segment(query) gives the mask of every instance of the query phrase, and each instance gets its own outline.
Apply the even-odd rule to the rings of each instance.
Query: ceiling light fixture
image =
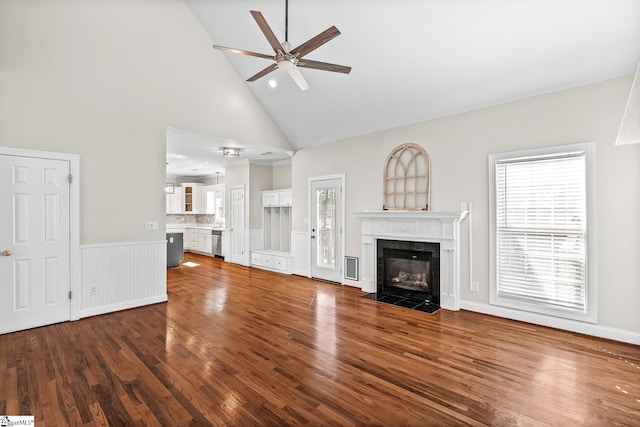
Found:
[[[222,149],[223,153],[223,157],[228,158],[238,158],[240,154],[240,149],[236,147],[223,147]]]

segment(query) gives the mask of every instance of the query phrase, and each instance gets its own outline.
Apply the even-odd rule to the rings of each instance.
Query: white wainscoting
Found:
[[[81,299],[80,318],[161,302],[167,301],[166,262],[166,241],[162,241],[85,245],[81,245]]]
[[[309,233],[305,232],[291,231],[291,253],[294,257],[294,261],[293,274],[308,277],[311,275],[311,256],[310,252],[311,250]]]
[[[263,229],[251,229],[248,231],[249,235],[249,251],[259,250],[263,249]]]

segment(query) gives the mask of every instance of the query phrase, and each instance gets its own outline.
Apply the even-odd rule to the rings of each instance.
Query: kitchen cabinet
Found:
[[[184,230],[183,237],[183,242],[184,248],[185,250],[189,250],[194,249],[193,246],[193,235],[194,229],[189,228],[185,228]]]
[[[166,214],[182,214],[182,204],[183,192],[181,187],[179,187],[174,189],[174,193],[166,194]]]
[[[182,183],[183,201],[183,213],[190,214],[194,214],[201,213],[202,203],[202,194],[200,190],[203,184],[197,183]]]
[[[201,189],[204,184],[196,183],[184,183],[174,188],[174,193],[170,194],[166,194],[166,214],[195,214],[204,213],[203,206]]]
[[[187,250],[210,255],[212,254],[212,233],[210,228],[204,228],[188,227],[184,229],[184,249]]]
[[[198,245],[197,250],[202,253],[208,254],[212,254],[212,235],[211,230],[207,229],[205,230],[199,229],[201,230],[197,230],[198,240]]]

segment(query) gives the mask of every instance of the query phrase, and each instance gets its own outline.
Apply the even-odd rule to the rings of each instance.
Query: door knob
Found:
[[[13,254],[11,250],[7,249],[8,250],[5,250],[1,253],[5,256],[11,256]]]

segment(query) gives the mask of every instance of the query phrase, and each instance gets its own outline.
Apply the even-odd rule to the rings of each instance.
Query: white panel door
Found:
[[[245,264],[244,249],[245,210],[244,197],[244,188],[232,188],[230,191],[230,216],[230,261],[234,263],[241,264]]]
[[[342,279],[342,229],[343,225],[342,212],[342,179],[331,179],[311,181],[311,243],[312,265],[311,273],[312,277],[340,283]]]
[[[2,318],[0,334],[70,320],[70,302],[68,296],[70,288],[70,248],[69,201],[70,191],[68,179],[70,168],[69,161],[5,155],[0,155],[0,311]]]

